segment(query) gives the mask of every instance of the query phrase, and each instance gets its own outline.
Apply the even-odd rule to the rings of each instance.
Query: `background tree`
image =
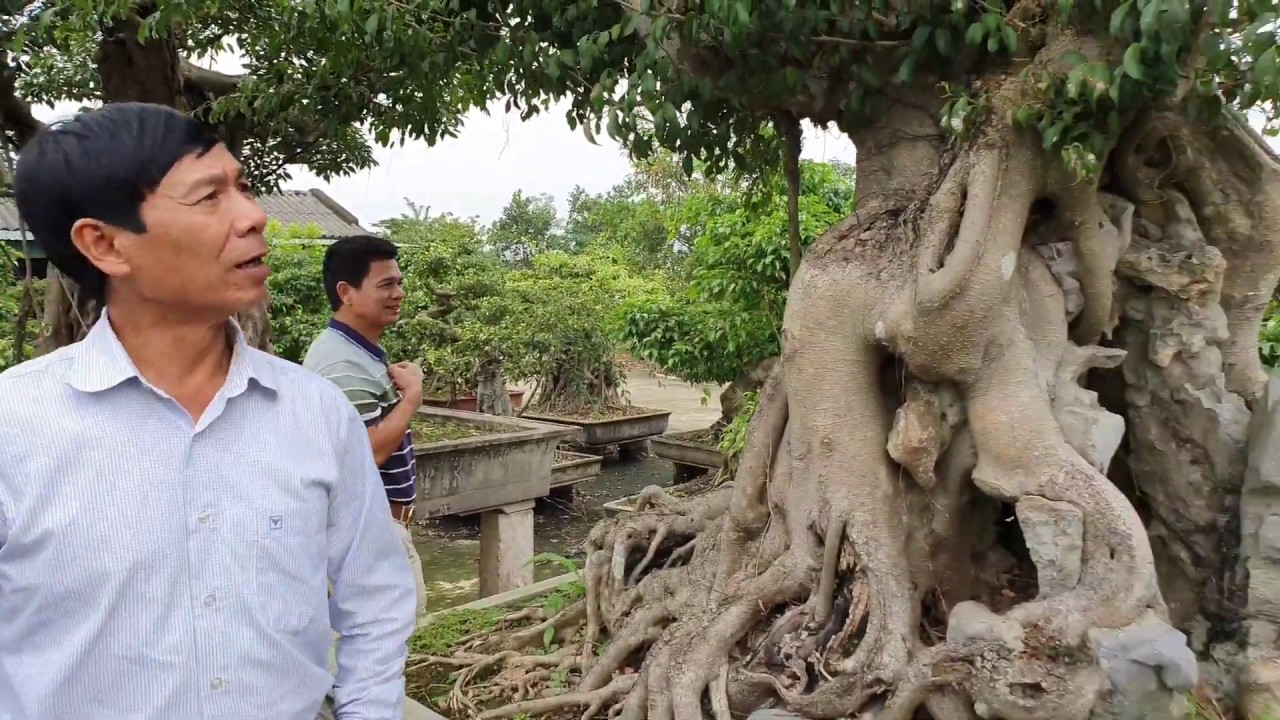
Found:
[[[0,129],[19,147],[43,126],[31,113],[31,105],[67,101],[91,105],[109,102],[140,101],[165,104],[192,114],[212,128],[243,161],[254,187],[267,192],[289,177],[291,166],[301,165],[325,179],[371,166],[370,136],[387,144],[397,130],[430,140],[452,134],[467,103],[462,94],[451,100],[450,75],[441,74],[430,97],[421,98],[420,112],[403,115],[384,101],[388,93],[397,95],[402,108],[419,83],[403,72],[402,57],[375,54],[354,65],[329,61],[327,47],[375,44],[380,32],[428,31],[431,22],[411,17],[403,27],[379,14],[385,26],[368,20],[352,23],[350,2],[338,3],[333,16],[316,16],[288,3],[181,3],[158,0],[21,0],[0,11],[0,37],[7,51],[0,53]],[[43,311],[47,329],[40,346],[46,351],[81,338],[99,311],[77,295],[75,284],[53,272]],[[271,349],[266,305],[240,317],[249,343]],[[234,75],[213,70],[207,62],[234,49],[245,71]]]
[[[762,188],[741,188],[727,183],[707,184],[687,195],[680,205],[668,213],[669,232],[691,246],[681,265],[682,281],[671,294],[653,301],[636,300],[629,305],[623,336],[640,357],[656,364],[665,372],[697,384],[730,385],[721,396],[722,423],[730,423],[741,407],[745,393],[758,391],[780,350],[783,312],[790,278],[789,203],[787,184],[776,176]],[[806,247],[853,210],[854,186],[849,167],[803,162],[798,207],[802,249]]]
[[[798,120],[839,126],[857,145],[858,211],[811,245],[789,287],[779,366],[763,389],[733,486],[688,503],[654,494],[661,511],[617,518],[598,525],[588,541],[586,628],[573,691],[554,701],[600,708],[619,701],[622,717],[701,718],[705,698],[718,718],[777,701],[810,717],[957,717],[1078,718],[1141,702],[1154,717],[1173,714],[1168,699],[1186,691],[1195,673],[1177,624],[1202,657],[1243,654],[1245,704],[1274,701],[1276,631],[1262,601],[1247,606],[1247,592],[1265,589],[1267,566],[1250,557],[1254,586],[1241,573],[1240,547],[1254,545],[1265,505],[1240,513],[1245,462],[1245,425],[1265,386],[1257,345],[1258,323],[1280,273],[1278,160],[1239,112],[1273,112],[1278,91],[1274,1],[1015,2],[584,2],[580,1],[423,6],[447,31],[400,41],[432,46],[441,63],[473,63],[466,72],[531,115],[562,96],[572,101],[569,122],[594,136],[606,130],[642,158],[659,146],[676,153],[685,169],[781,168],[798,197]],[[1097,655],[1125,652],[1140,635],[1164,647],[1146,693]],[[799,257],[798,213],[791,212],[790,265]],[[639,675],[614,675],[643,653]],[[392,9],[375,2],[361,7],[366,16]]]
[[[268,289],[273,301],[270,306],[269,319],[274,352],[279,357],[301,364],[311,343],[326,326],[332,313],[322,282],[324,245],[315,241],[323,237],[323,231],[317,226],[282,225],[274,220],[268,223],[266,235],[270,250],[267,260],[269,266]]]
[[[399,263],[405,280],[401,322],[389,330],[383,342],[390,356],[415,360],[422,365],[428,388],[427,395],[449,399],[478,392],[477,373],[482,367],[497,386],[493,391],[505,401],[505,385],[501,378],[504,363],[513,359],[511,350],[482,323],[474,321],[475,314],[504,294],[507,273],[500,257],[486,243],[484,229],[472,218],[462,219],[447,213],[431,215],[429,208],[411,207],[409,215],[385,221],[380,226],[401,249]]]
[[[673,269],[679,259],[667,226],[668,207],[647,194],[634,174],[605,193],[591,195],[580,187],[575,188],[568,197],[568,210],[564,233],[572,247],[580,249],[588,246],[611,247],[628,253],[637,268]]]
[[[541,252],[570,249],[566,238],[560,234],[560,226],[553,198],[546,194],[527,196],[518,189],[513,194],[498,219],[494,221],[488,230],[486,238],[493,250],[506,262],[517,267],[527,266],[532,256]]]

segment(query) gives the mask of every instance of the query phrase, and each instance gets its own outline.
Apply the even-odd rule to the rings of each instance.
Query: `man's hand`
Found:
[[[391,378],[403,396],[404,401],[416,406],[421,405],[422,399],[422,392],[423,372],[418,366],[410,362],[400,362],[389,366],[388,371]]]

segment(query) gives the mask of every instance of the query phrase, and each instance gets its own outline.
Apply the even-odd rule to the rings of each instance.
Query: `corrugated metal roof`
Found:
[[[0,230],[18,231],[20,226],[18,213],[14,201],[12,197],[0,197]]]
[[[271,219],[286,224],[315,224],[322,230],[325,239],[331,240],[356,235],[369,234],[368,230],[361,227],[355,217],[321,190],[314,189],[306,191],[291,190],[257,197],[258,201]],[[0,232],[7,231],[16,232],[19,228],[19,217],[13,199],[0,197]]]

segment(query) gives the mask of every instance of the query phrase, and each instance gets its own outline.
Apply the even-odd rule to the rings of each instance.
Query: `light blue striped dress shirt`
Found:
[[[332,687],[339,718],[389,720],[402,717],[406,641],[414,625],[415,587],[388,506],[364,426],[340,390],[323,378],[247,346],[232,323],[236,346],[226,382],[197,424],[174,400],[142,380],[104,315],[85,340],[0,374],[0,718],[7,720],[188,720],[219,718],[312,720]],[[334,631],[339,634],[336,679],[327,670]]]

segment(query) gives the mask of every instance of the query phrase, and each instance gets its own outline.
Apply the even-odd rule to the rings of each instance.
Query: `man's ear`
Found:
[[[116,278],[128,275],[131,269],[118,245],[120,237],[115,229],[100,221],[93,219],[84,218],[77,221],[71,229],[71,239],[74,245],[87,260],[107,276]]]
[[[345,281],[339,281],[335,288],[336,294],[337,294],[342,305],[346,305],[349,304],[349,296],[353,289],[351,285]]]

